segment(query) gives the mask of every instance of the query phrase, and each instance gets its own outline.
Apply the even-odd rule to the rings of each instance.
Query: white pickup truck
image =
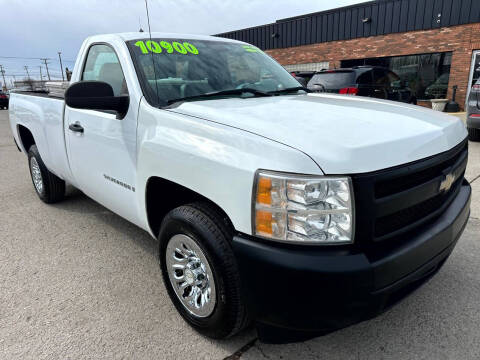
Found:
[[[453,249],[469,218],[471,189],[464,176],[468,155],[467,131],[461,121],[447,115],[411,105],[355,96],[309,93],[286,70],[259,49],[246,43],[213,37],[158,33],[128,33],[89,37],[82,45],[64,100],[32,93],[13,93],[10,102],[10,122],[15,141],[28,158],[34,188],[43,202],[52,203],[64,199],[66,182],[158,239],[159,259],[166,287],[177,310],[193,328],[213,338],[225,338],[238,332],[251,321],[255,323],[262,341],[278,341],[282,334],[309,336],[334,330],[375,316],[411,292],[439,269]]]

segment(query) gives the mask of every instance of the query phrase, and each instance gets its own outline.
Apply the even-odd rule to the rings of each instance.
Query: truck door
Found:
[[[137,209],[135,176],[136,172],[136,117],[138,110],[138,101],[133,101],[130,95],[130,107],[125,117],[119,119],[114,112],[66,108],[65,113],[65,130],[67,142],[67,150],[70,164],[77,187],[89,196],[113,211],[133,222],[137,222]],[[81,74],[81,80],[96,80],[106,82],[112,86],[115,95],[128,94],[128,86],[118,56],[111,46],[103,44],[94,44],[88,50],[87,56]]]

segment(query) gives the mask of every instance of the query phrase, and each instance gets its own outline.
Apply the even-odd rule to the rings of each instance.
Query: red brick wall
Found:
[[[283,65],[318,62],[323,61],[330,61],[330,67],[340,67],[341,60],[418,54],[449,51],[453,52],[448,95],[451,99],[453,85],[458,85],[457,101],[463,109],[467,91],[472,51],[480,48],[480,23],[423,31],[418,31],[357,39],[314,44],[288,48],[268,50],[267,52]]]

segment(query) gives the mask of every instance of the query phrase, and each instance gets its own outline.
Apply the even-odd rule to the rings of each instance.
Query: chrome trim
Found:
[[[43,180],[40,168],[37,161],[35,157],[31,157],[30,162],[30,166],[32,179],[37,193],[42,194],[44,186],[43,185]]]
[[[177,234],[172,237],[167,244],[166,255],[166,264],[169,280],[179,300],[188,312],[197,317],[203,318],[211,315],[215,308],[216,302],[216,290],[214,278],[210,265],[203,251],[194,239],[189,236],[182,234]]]

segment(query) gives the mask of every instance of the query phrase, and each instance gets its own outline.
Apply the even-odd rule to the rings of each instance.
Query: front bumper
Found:
[[[337,248],[298,246],[287,246],[240,235],[234,237],[233,246],[240,269],[243,291],[251,314],[261,329],[285,329],[297,331],[321,333],[332,331],[375,316],[387,309],[419,286],[437,272],[451,253],[469,218],[470,208],[471,187],[465,180],[457,196],[443,214],[434,222],[425,227],[423,232],[412,235],[393,250],[380,257],[373,258],[365,253]],[[261,338],[266,336],[263,330],[258,332]]]

